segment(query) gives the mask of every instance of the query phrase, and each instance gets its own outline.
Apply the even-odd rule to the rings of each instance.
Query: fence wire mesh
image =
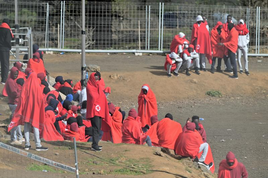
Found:
[[[244,19],[250,31],[250,36],[249,53],[267,53],[268,19],[267,9],[261,8],[259,14],[255,7],[231,7],[225,6],[183,5],[176,3],[133,3],[129,2],[125,3],[121,2],[86,2],[86,49],[121,50],[137,49],[146,50],[159,50],[168,51],[171,42],[174,36],[180,32],[184,32],[190,41],[191,35],[191,29],[197,15],[205,15],[211,30],[218,21],[226,22],[227,14],[231,14],[234,18],[234,24],[240,19]],[[54,1],[49,3],[27,2],[19,2],[18,6],[19,22],[19,26],[24,26],[31,27],[33,31],[33,41],[41,47],[64,49],[81,49],[81,26],[82,21],[81,12],[81,2],[71,1]],[[14,26],[15,7],[14,3],[8,2],[0,2],[0,18],[9,17],[11,26]],[[257,23],[260,18],[260,24]]]

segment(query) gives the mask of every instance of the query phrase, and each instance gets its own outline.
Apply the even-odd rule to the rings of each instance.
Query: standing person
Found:
[[[225,46],[224,48],[224,62],[226,66],[226,70],[225,68],[224,72],[232,72],[232,67],[230,61],[228,57],[228,50]],[[232,18],[233,18],[232,15],[228,14],[230,15],[227,15],[227,20],[225,24],[223,24],[223,29],[225,32],[225,39],[227,38],[230,32],[230,30],[228,28],[228,24],[233,23]]]
[[[239,22],[239,24],[235,26],[235,27],[239,34],[238,41],[238,48],[237,53],[238,59],[238,65],[240,69],[240,73],[242,74],[243,72],[243,68],[241,62],[241,52],[243,53],[244,59],[245,74],[248,75],[249,75],[248,66],[248,48],[247,46],[249,42],[249,31],[246,26],[243,19],[240,19]]]
[[[211,31],[211,40],[213,55],[211,69],[211,73],[213,73],[215,72],[215,68],[216,58],[218,58],[217,68],[216,71],[218,72],[222,72],[221,69],[221,63],[222,59],[224,56],[224,46],[219,45],[218,43],[223,43],[225,38],[225,31],[223,29],[222,22],[218,21],[216,25]]]
[[[218,176],[218,178],[248,178],[248,173],[245,167],[242,163],[238,162],[234,154],[231,151],[226,155],[226,159],[222,160],[219,165]]]
[[[6,87],[6,91],[8,96],[8,104],[10,109],[12,113],[11,115],[11,119],[12,119],[14,112],[18,104],[19,98],[21,93],[21,89],[17,83],[16,84],[16,80],[18,76],[19,71],[18,70],[16,67],[12,67],[10,73],[10,77],[7,79],[5,87]],[[21,145],[24,140],[21,131],[21,127],[19,124],[18,126],[13,128],[11,131],[11,145]],[[17,138],[17,134],[18,136],[18,141]]]
[[[45,108],[43,96],[42,91],[40,84],[40,80],[37,77],[37,73],[33,72],[28,75],[29,76],[24,85],[21,92],[21,96],[11,122],[8,127],[8,131],[9,131],[14,127],[18,125],[23,125],[24,123],[25,146],[25,150],[29,150],[31,148],[30,141],[30,131],[32,126],[33,128],[34,135],[36,147],[36,151],[46,151],[49,149],[47,148],[42,146],[41,143],[40,136],[43,133],[39,133],[43,131],[45,115]]]
[[[166,61],[164,66],[167,71],[167,76],[170,77],[172,76],[171,73],[173,70],[173,74],[176,76],[180,75],[178,73],[178,72],[182,64],[182,58],[174,52],[170,53],[172,54],[167,54],[166,57]]]
[[[100,86],[101,75],[99,72],[95,72],[91,74],[86,87],[87,91],[87,106],[86,119],[90,119],[91,120],[91,124],[93,128],[93,132],[92,139],[93,137],[92,150],[95,151],[101,151],[102,147],[98,145],[100,132],[102,125],[102,120],[106,121],[109,126],[108,120],[109,118],[109,112],[107,100],[105,95],[102,89],[102,86]]]
[[[1,83],[4,84],[5,84],[6,81],[8,76],[9,66],[9,61],[11,46],[11,41],[14,37],[10,28],[9,24],[9,20],[7,19],[3,19],[2,23],[0,26],[0,51],[1,69]]]
[[[205,24],[201,15],[198,15],[196,18],[196,23],[193,24],[191,40],[191,44],[194,45],[195,48],[194,48],[197,53],[199,53],[200,65],[200,70],[206,71],[206,56],[209,61],[211,64],[211,46],[209,32],[206,24]]]
[[[147,125],[151,126],[151,116],[157,115],[158,111],[157,107],[157,103],[156,98],[153,92],[149,86],[148,84],[144,84],[141,89],[140,93],[138,97],[138,114],[141,119],[142,128],[143,127]]]
[[[229,32],[228,36],[225,41],[224,43],[219,43],[219,45],[224,45],[228,50],[228,59],[229,57],[233,68],[233,76],[231,76],[231,78],[238,79],[237,70],[237,66],[235,56],[236,50],[237,52],[238,44],[238,33],[236,29],[235,30],[234,25],[233,23],[229,23],[228,26]]]

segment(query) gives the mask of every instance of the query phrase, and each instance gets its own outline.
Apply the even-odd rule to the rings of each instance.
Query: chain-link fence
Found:
[[[86,2],[86,49],[95,50],[129,50],[133,49],[140,50],[147,50],[168,51],[173,37],[181,31],[185,33],[189,41],[191,37],[191,29],[197,15],[205,16],[211,29],[219,21],[225,22],[228,14],[231,14],[234,18],[234,23],[240,19],[244,19],[250,32],[250,40],[249,49],[250,53],[267,53],[268,19],[267,9],[261,9],[245,7],[235,7],[219,6],[183,5],[176,3],[152,3],[148,4],[144,3],[102,2]],[[71,1],[55,1],[47,3],[30,3],[20,2],[18,5],[19,25],[22,26],[32,27],[34,43],[38,43],[40,47],[45,48],[70,49],[81,49],[81,26],[82,21],[81,12],[81,2]],[[11,26],[14,25],[14,3],[6,2],[0,2],[0,18],[9,17]]]

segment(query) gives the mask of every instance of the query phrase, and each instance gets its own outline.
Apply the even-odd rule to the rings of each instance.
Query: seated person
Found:
[[[150,137],[142,132],[140,120],[138,115],[135,109],[131,109],[129,112],[128,117],[124,120],[122,128],[122,142],[124,143],[135,144],[139,144],[141,145],[145,143],[146,142],[148,146],[152,146],[151,142]]]
[[[174,150],[176,154],[181,156],[184,157],[190,157],[195,161],[196,161],[200,164],[205,166],[209,171],[210,169],[213,174],[214,170],[215,169],[211,169],[214,164],[213,158],[212,157],[211,159],[212,155],[210,150],[211,157],[207,156],[209,151],[209,147],[208,143],[202,141],[202,139],[200,135],[195,129],[196,126],[195,123],[188,121],[186,125],[186,130],[180,134],[176,141],[175,148]]]
[[[152,124],[148,131],[146,133],[150,138],[153,146],[160,146],[158,145],[159,141],[157,134],[157,127],[159,122],[158,119],[157,115],[151,117],[151,122]]]
[[[53,86],[55,89],[59,91],[62,84],[63,86],[64,82],[64,81],[62,76],[58,76],[55,78],[55,82],[56,82]]]
[[[38,52],[40,56],[40,60],[41,58],[43,61],[43,56],[44,52],[39,50],[39,46],[37,44],[33,44],[33,53],[34,53]]]
[[[185,44],[185,47],[182,54],[183,62],[183,70],[186,69],[186,75],[188,76],[192,75],[189,73],[190,69],[190,67],[193,59],[193,62],[195,66],[195,73],[199,75],[200,74],[199,69],[199,58],[198,54],[194,51],[193,50],[193,45],[191,45]]]
[[[49,86],[46,80],[44,73],[38,73],[37,76],[41,81],[41,85],[45,85],[43,86],[48,87]]]
[[[50,88],[49,87],[45,87],[44,86],[43,91],[44,96],[45,96],[50,92]]]
[[[182,131],[182,129],[180,123],[173,121],[173,116],[169,113],[168,112],[165,116],[165,118],[158,122],[157,131],[157,136],[159,140],[158,144],[159,144],[160,147],[167,148],[173,150],[174,150],[176,140]]]
[[[218,178],[248,178],[248,173],[245,167],[242,163],[238,162],[234,154],[235,153],[229,152],[228,153],[226,156],[226,159],[222,160],[219,165],[218,176]]]
[[[191,122],[195,123],[196,127],[195,130],[197,130],[200,134],[202,138],[203,142],[207,142],[207,139],[205,130],[203,126],[199,121],[199,116],[193,116],[192,119],[188,118],[186,124],[191,121]],[[186,125],[185,125],[182,130],[184,131],[188,130],[186,128]]]
[[[63,84],[61,86],[59,90],[60,92],[67,96],[69,94],[73,94],[72,85],[72,80],[68,79],[69,80],[65,80]]]
[[[166,57],[166,61],[164,67],[167,72],[168,77],[171,77],[171,73],[172,71],[174,75],[177,76],[179,75],[178,72],[182,64],[182,60],[183,61],[181,57],[174,52],[170,53],[172,54],[167,54]]]
[[[38,74],[39,73],[43,73],[46,78],[46,73],[47,73],[45,69],[45,67],[43,62],[44,61],[40,59],[40,54],[37,52],[33,54],[33,58],[29,59],[29,60],[27,64],[27,68],[31,68],[32,70]]]
[[[14,65],[14,67],[18,68],[19,71],[18,78],[24,78],[22,79],[26,80],[26,76],[24,72],[22,70],[23,64],[20,62],[15,62]]]

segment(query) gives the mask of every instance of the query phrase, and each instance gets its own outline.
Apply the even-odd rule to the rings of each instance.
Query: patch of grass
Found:
[[[48,165],[41,164],[37,164],[33,163],[35,164],[31,164],[27,169],[31,171],[45,171],[55,173],[62,173],[65,171],[59,170],[58,170]]]
[[[220,91],[216,90],[209,90],[211,91],[207,91],[206,94],[206,95],[214,97],[222,97],[222,95]]]
[[[192,173],[191,169],[187,167],[186,166],[185,170],[190,173]]]

